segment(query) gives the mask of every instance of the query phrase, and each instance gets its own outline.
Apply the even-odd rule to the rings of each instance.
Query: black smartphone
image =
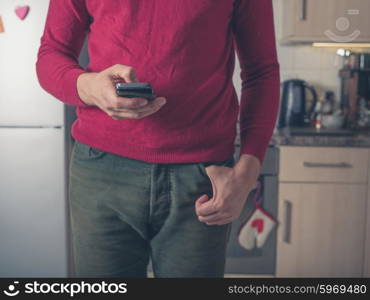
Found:
[[[149,100],[154,100],[156,97],[150,83],[134,82],[136,83],[117,83],[116,86],[116,94],[121,97],[132,98],[145,98]]]

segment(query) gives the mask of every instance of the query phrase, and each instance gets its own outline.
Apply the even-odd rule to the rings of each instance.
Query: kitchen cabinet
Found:
[[[368,164],[368,149],[325,147],[281,147],[280,157],[279,180],[283,182],[332,182],[355,183],[360,183],[367,184]]]
[[[364,277],[370,278],[370,177],[369,175],[368,190],[367,203],[367,207],[366,212],[367,210],[366,221],[366,231],[365,246],[364,265]],[[369,165],[369,171],[370,169],[370,163]],[[369,154],[370,156],[370,152],[369,150]]]
[[[370,0],[365,0],[282,0],[283,25],[282,32],[282,43],[328,42],[370,42],[370,19],[367,14],[370,10]]]
[[[278,245],[277,276],[310,277],[334,277],[338,276],[361,277],[363,264],[365,227],[366,186],[355,184],[314,184],[281,183],[279,194],[279,217],[282,224],[278,233]]]
[[[367,212],[369,208],[368,199],[368,161],[369,153],[368,149],[323,147],[302,147],[280,146],[278,209],[278,221],[277,254],[276,277],[359,277],[366,276],[366,263],[369,264],[367,254],[370,248],[368,237],[369,229]]]

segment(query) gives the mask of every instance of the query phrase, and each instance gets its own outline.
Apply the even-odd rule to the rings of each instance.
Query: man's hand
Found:
[[[137,82],[136,72],[132,67],[123,65],[115,65],[107,69],[106,69],[99,73],[84,73],[79,76],[77,82],[77,87],[78,93],[82,101],[89,105],[97,106],[98,107],[114,119],[118,120],[127,119],[138,119],[143,118],[156,112],[166,103],[166,99],[163,97],[159,97],[152,101],[149,101],[143,98],[126,98],[117,96],[116,93],[114,83],[120,80],[123,80],[128,83],[133,82]]]
[[[210,200],[207,195],[202,195],[196,202],[195,209],[199,220],[209,225],[221,225],[229,223],[238,218],[242,210],[249,193],[255,188],[260,170],[260,164],[258,159],[252,155],[243,154],[237,163],[233,168],[213,165],[207,167],[206,171],[212,183],[213,191],[213,196]]]

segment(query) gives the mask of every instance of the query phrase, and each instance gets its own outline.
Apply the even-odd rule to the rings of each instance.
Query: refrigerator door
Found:
[[[24,128],[12,129],[0,128],[0,238],[1,242],[0,251],[0,277],[67,277],[68,252],[66,206],[64,133],[64,129],[28,129]]]
[[[0,14],[3,20],[5,32],[0,34],[0,64],[1,68],[0,75],[0,126],[19,125],[17,126],[52,125],[63,125],[64,118],[63,111],[63,104],[52,96],[46,93],[40,86],[37,79],[35,64],[46,17],[48,8],[49,0],[27,1],[20,1],[26,4],[30,4],[30,10],[28,15],[23,21],[18,18],[14,11],[18,3],[13,0],[0,0]]]

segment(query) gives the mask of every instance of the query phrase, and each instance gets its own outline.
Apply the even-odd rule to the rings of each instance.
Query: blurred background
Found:
[[[370,0],[273,0],[278,52],[281,69],[281,103],[276,127],[267,152],[260,177],[260,194],[251,193],[238,220],[234,220],[227,253],[226,277],[370,277],[370,59]],[[1,0],[0,7],[0,242],[0,277],[73,277],[74,272],[69,226],[68,203],[68,166],[73,140],[70,135],[70,127],[75,118],[74,108],[65,105],[42,90],[38,83],[35,71],[36,56],[50,0]],[[237,59],[233,83],[240,98],[240,67]],[[80,65],[86,66],[89,60],[85,45],[80,58]],[[235,141],[235,158],[238,159],[240,143],[238,137]]]

